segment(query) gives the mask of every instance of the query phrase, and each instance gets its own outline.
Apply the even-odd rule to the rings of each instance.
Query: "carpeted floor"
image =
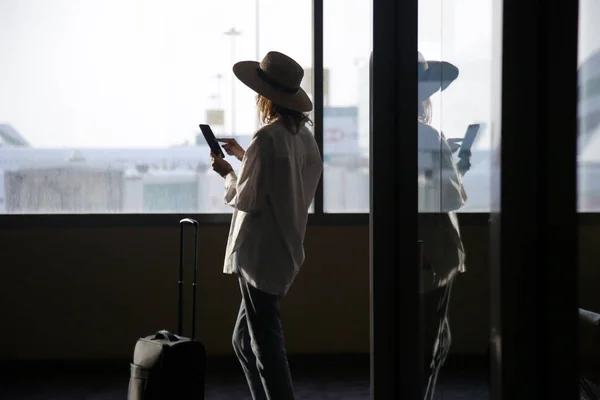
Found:
[[[33,369],[12,370],[4,368],[0,382],[0,399],[5,400],[126,400],[128,380],[128,370],[119,366],[104,367],[100,370],[81,368],[79,370],[54,368],[50,365]],[[297,400],[366,400],[370,398],[369,377],[368,369],[363,366],[355,368],[330,366],[323,368],[292,368]],[[462,370],[455,368],[449,371],[445,371],[437,390],[436,400],[485,400],[489,398],[486,372],[481,369],[472,369]],[[231,366],[211,373],[207,376],[206,393],[206,400],[251,400],[248,389],[239,367]]]
[[[107,379],[103,381],[83,380],[76,380],[68,382],[45,382],[31,379],[28,384],[14,385],[9,385],[0,389],[0,398],[10,400],[126,400],[127,382]],[[369,384],[368,379],[334,379],[328,380],[322,378],[318,380],[302,379],[296,380],[296,400],[303,400],[365,400],[369,399]],[[475,380],[464,380],[455,382],[445,382],[439,388],[436,399],[445,400],[485,400],[489,398],[487,385],[483,382],[479,382]],[[225,383],[222,379],[221,382],[208,382],[206,389],[206,400],[251,400],[246,386],[243,382],[237,381]]]

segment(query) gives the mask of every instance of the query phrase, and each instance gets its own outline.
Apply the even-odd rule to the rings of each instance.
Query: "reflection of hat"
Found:
[[[418,74],[419,86],[418,91],[419,101],[425,101],[439,90],[445,90],[458,76],[459,72],[458,68],[449,62],[441,61],[426,61],[422,54],[418,51]]]
[[[311,111],[313,106],[311,101],[307,94],[300,86],[302,80],[304,76],[304,70],[298,63],[291,58],[281,53],[272,51],[267,54],[260,63],[255,61],[244,61],[236,63],[233,67],[233,71],[239,80],[259,94],[270,100],[274,103],[282,107],[301,112],[306,112]]]

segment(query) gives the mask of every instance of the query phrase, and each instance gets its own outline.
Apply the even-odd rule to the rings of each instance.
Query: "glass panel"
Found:
[[[369,213],[369,59],[372,48],[372,0],[324,0],[324,122],[324,213]]]
[[[420,119],[446,138],[447,144],[428,143],[423,136],[420,146],[423,173],[419,180],[421,189],[420,208],[421,212],[435,212],[453,210],[461,212],[490,212],[491,113],[492,61],[492,0],[477,1],[471,0],[420,0],[419,41],[419,50],[426,61],[442,61],[453,65],[433,63],[425,74],[436,75],[436,84],[422,84],[423,94],[433,93],[428,99]],[[444,155],[450,149],[464,187],[463,199],[453,198],[454,190],[448,179],[449,175],[455,174],[449,159],[439,159],[437,153],[441,150]],[[442,162],[442,169],[437,169],[432,163]],[[443,85],[447,89],[433,91]],[[431,159],[428,166],[427,158]]]
[[[278,50],[294,58],[308,71],[312,64],[312,1],[296,0],[293,6],[294,29],[289,30],[289,20],[279,16],[289,14],[289,3],[275,0],[222,0],[136,1],[27,0],[0,2],[0,53],[6,61],[0,64],[0,214],[27,213],[211,213],[232,211],[223,202],[223,180],[210,169],[209,151],[198,129],[198,123],[209,123],[216,135],[234,136],[246,147],[258,124],[255,108],[255,93],[235,79],[231,69],[233,61],[261,59],[268,50]],[[231,161],[235,169],[240,162]]]
[[[498,55],[493,48],[494,0],[419,0],[419,38],[418,42],[419,82],[419,149],[419,239],[423,241],[424,266],[422,270],[423,300],[423,329],[427,400],[459,397],[488,398],[486,372],[490,366],[487,362],[489,302],[479,300],[489,298],[489,287],[487,263],[470,262],[469,253],[481,253],[481,246],[489,247],[483,238],[487,233],[484,227],[478,239],[467,242],[461,233],[458,212],[489,212],[491,203],[492,135],[495,100],[493,76],[493,64]],[[477,373],[464,366],[463,360],[468,354],[477,354]],[[441,370],[447,359],[457,359],[445,370]],[[474,275],[485,279],[476,284],[471,280]],[[456,379],[460,379],[463,385],[456,385]],[[469,232],[477,227],[469,226]]]
[[[491,140],[491,148],[490,157],[487,161],[490,171],[490,223],[488,231],[491,245],[489,259],[491,264],[486,268],[489,272],[488,292],[486,298],[491,299],[496,299],[501,287],[500,270],[500,224],[501,164],[502,80],[502,41],[503,17],[502,12],[503,0],[492,0],[492,60],[491,71],[492,75],[491,90],[491,122],[490,126]],[[487,304],[486,311],[490,316],[489,339],[490,370],[491,382],[489,388],[490,392],[498,383],[501,375],[501,324],[502,320],[501,305],[498,301],[492,300]]]
[[[600,28],[596,19],[600,14],[600,2],[591,0],[580,0],[579,65],[579,102],[578,106],[579,132],[578,172],[579,176],[578,185],[579,212],[600,212],[600,134],[600,74]]]
[[[579,145],[578,162],[579,184],[578,197],[581,216],[580,221],[585,221],[592,217],[588,213],[600,211],[600,74],[600,26],[597,21],[600,16],[600,2],[593,0],[579,0],[579,105],[578,109],[579,125]],[[582,399],[589,400],[600,397],[600,381],[598,371],[598,326],[594,324],[594,318],[600,318],[600,303],[597,297],[597,287],[600,277],[597,266],[600,260],[600,254],[598,250],[598,225],[593,223],[585,223],[580,227],[579,238],[579,303],[581,320],[580,329],[581,391]]]

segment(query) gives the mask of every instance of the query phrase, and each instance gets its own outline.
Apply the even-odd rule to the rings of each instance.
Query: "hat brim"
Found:
[[[233,71],[236,77],[243,83],[251,89],[280,106],[289,109],[301,112],[309,112],[314,108],[311,100],[307,93],[300,87],[297,92],[291,94],[282,91],[275,88],[261,78],[257,71],[261,63],[254,61],[242,61],[237,63],[233,67]]]
[[[428,68],[423,74],[419,76],[419,101],[423,101],[426,100],[438,91],[447,89],[452,82],[457,79],[459,72],[458,68],[454,65],[448,62],[442,61],[427,61]]]

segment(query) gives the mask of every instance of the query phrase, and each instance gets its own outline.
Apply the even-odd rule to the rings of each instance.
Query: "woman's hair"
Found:
[[[419,103],[418,118],[419,121],[426,124],[430,124],[432,120],[432,103],[430,98]]]
[[[306,123],[313,124],[307,114],[297,111],[288,109],[280,106],[263,96],[259,94],[257,97],[257,109],[260,122],[267,124],[272,122],[281,117],[285,126],[289,130],[294,134],[297,134],[302,124]]]

